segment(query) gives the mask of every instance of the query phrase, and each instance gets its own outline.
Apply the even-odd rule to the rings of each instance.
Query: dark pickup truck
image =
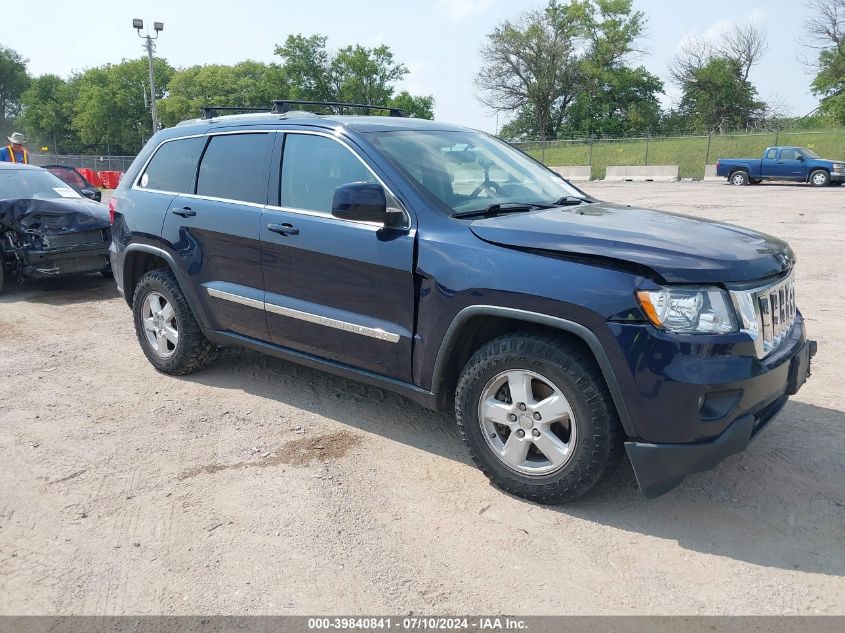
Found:
[[[845,162],[823,159],[809,149],[801,147],[770,147],[765,150],[761,159],[744,158],[736,159],[719,158],[716,165],[717,176],[727,178],[730,183],[738,186],[758,183],[762,180],[784,180],[809,183],[816,186],[841,185],[845,180]]]

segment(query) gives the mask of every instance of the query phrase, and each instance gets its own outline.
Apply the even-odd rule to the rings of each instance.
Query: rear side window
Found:
[[[268,143],[270,135],[266,133],[251,133],[247,134],[219,135],[212,137],[201,161],[197,183],[197,195],[262,204],[266,203],[267,177],[266,164]]]
[[[201,152],[206,140],[204,136],[166,142],[158,149],[139,180],[140,188],[179,193],[193,193],[197,164]]]
[[[775,159],[777,154],[777,150],[775,149],[771,149],[767,151],[766,155],[766,159],[773,160]]]
[[[340,185],[356,182],[376,182],[374,176],[351,151],[338,142],[321,136],[297,134],[286,134],[282,166],[281,189],[281,206],[289,208],[311,210],[330,213],[335,189]]]

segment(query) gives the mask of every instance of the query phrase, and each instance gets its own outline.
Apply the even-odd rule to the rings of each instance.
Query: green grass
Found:
[[[592,179],[603,179],[608,165],[680,165],[680,178],[702,179],[704,175],[704,164],[714,164],[718,158],[761,157],[764,148],[775,145],[791,145],[808,147],[824,158],[845,160],[845,128],[821,131],[805,131],[753,134],[712,135],[708,154],[708,136],[669,137],[596,140],[591,144],[585,140],[549,142],[545,144],[531,143],[520,144],[521,149],[550,166],[581,166],[592,165]]]

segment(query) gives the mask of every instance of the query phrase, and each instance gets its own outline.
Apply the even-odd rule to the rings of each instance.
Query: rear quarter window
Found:
[[[164,191],[178,193],[193,193],[198,160],[206,140],[205,136],[169,141],[164,143],[157,150],[138,181],[138,186],[143,189]]]

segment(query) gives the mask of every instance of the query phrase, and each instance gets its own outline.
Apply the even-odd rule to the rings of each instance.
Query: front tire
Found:
[[[730,183],[736,186],[743,186],[749,184],[749,176],[747,172],[743,171],[737,171],[732,173],[730,177]]]
[[[150,362],[156,369],[166,374],[181,375],[200,370],[216,360],[220,351],[205,338],[173,274],[169,270],[157,269],[143,275],[138,283],[133,296],[133,312],[136,334],[142,349]]]
[[[600,371],[590,355],[556,337],[518,333],[503,336],[488,343],[476,352],[463,370],[456,392],[456,416],[462,438],[473,460],[494,485],[507,492],[538,503],[555,504],[569,502],[586,494],[618,459],[622,451],[622,431],[617,414]]]
[[[820,169],[814,171],[810,174],[809,181],[811,185],[819,187],[828,186],[830,183],[830,177],[829,173],[825,170]]]

